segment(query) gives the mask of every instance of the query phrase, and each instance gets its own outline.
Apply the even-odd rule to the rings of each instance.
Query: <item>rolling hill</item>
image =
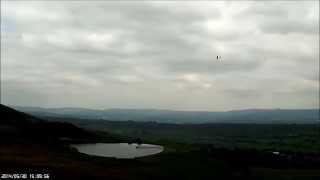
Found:
[[[0,104],[0,112],[1,116],[0,125],[0,135],[1,141],[20,141],[47,142],[48,140],[52,141],[56,140],[60,138],[70,138],[74,139],[81,138],[94,138],[95,134],[91,133],[72,124],[64,122],[49,122],[47,121],[22,112],[17,111],[9,107]]]
[[[35,116],[46,117],[62,117],[86,119],[115,120],[113,121],[153,121],[161,123],[238,123],[250,123],[261,124],[278,123],[301,124],[308,124],[319,123],[319,109],[252,109],[220,112],[198,111],[177,111],[167,110],[145,109],[115,109],[99,110],[80,108],[50,108],[28,107],[22,107],[14,106],[13,108],[23,112],[29,113]]]

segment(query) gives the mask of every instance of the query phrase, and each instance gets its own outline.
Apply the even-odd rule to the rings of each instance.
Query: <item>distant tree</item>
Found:
[[[136,141],[137,144],[140,145],[142,144],[142,140],[139,138],[137,138]]]

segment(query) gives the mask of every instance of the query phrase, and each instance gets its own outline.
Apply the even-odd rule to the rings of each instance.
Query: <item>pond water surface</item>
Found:
[[[139,145],[134,143],[130,144],[126,143],[96,143],[94,144],[77,144],[71,145],[71,146],[76,148],[78,151],[85,154],[98,156],[109,157],[122,158],[129,159],[157,154],[163,151],[164,149],[162,146],[149,144],[139,144]]]

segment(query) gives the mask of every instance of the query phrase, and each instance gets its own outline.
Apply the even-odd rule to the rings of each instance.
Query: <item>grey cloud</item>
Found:
[[[88,2],[72,1],[55,3],[37,2],[1,2],[1,13],[3,21],[1,28],[1,53],[3,86],[1,95],[5,104],[24,105],[32,99],[35,106],[78,106],[97,108],[119,107],[212,110],[239,108],[246,108],[253,104],[258,107],[272,107],[272,103],[277,104],[281,107],[293,107],[292,102],[297,107],[314,108],[320,104],[311,100],[318,92],[319,88],[317,84],[319,68],[319,43],[315,40],[320,37],[315,30],[319,17],[313,15],[319,13],[319,8],[313,8],[314,3],[268,3],[264,4],[259,2],[241,3],[192,2],[190,6],[186,3],[132,2]],[[217,54],[222,56],[222,62],[216,60]],[[19,89],[26,89],[22,93]]]
[[[319,24],[316,23],[318,23],[315,18],[315,21],[308,22],[307,20],[303,21],[289,20],[291,19],[286,20],[276,19],[272,19],[274,20],[269,20],[269,22],[264,21],[264,23],[260,25],[261,29],[266,32],[269,33],[280,33],[284,34],[296,32],[294,33],[311,33],[318,34],[319,32]]]
[[[181,73],[199,73],[212,74],[233,72],[234,73],[240,71],[244,71],[246,72],[254,70],[256,68],[258,68],[261,62],[255,61],[250,62],[250,61],[246,62],[236,61],[229,61],[228,57],[223,57],[226,59],[222,61],[224,62],[220,62],[214,58],[216,57],[214,55],[211,59],[203,60],[189,60],[173,61],[169,62],[166,64],[169,71]]]
[[[260,2],[254,4],[248,7],[247,10],[240,13],[234,18],[239,18],[245,21],[251,22],[256,25],[262,31],[266,33],[276,33],[285,34],[294,33],[298,33],[311,34],[309,33],[318,34],[319,32],[319,21],[318,23],[319,15],[319,2],[315,1],[309,1],[305,3],[297,3],[293,1],[289,2],[268,2],[264,3]]]

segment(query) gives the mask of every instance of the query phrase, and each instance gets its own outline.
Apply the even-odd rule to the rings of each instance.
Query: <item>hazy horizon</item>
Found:
[[[1,1],[1,103],[16,106],[53,107],[77,107],[95,109],[156,109],[194,111],[223,111],[247,109],[319,109],[319,1],[257,2],[253,1],[229,2],[224,1],[178,2],[148,2],[144,1],[110,2],[59,1],[55,2],[31,1]],[[216,56],[221,56],[221,60],[217,61]]]
[[[195,110],[191,109],[187,110],[179,109],[170,109],[150,108],[126,108],[117,107],[101,108],[95,108],[75,107],[56,107],[36,106],[22,106],[5,104],[4,105],[11,107],[33,108],[53,109],[79,109],[96,110],[100,111],[107,110],[146,110],[165,111],[183,111],[206,112],[222,112],[237,111],[256,110],[299,110],[319,110],[319,108],[276,108],[251,108],[235,109],[217,110]]]

